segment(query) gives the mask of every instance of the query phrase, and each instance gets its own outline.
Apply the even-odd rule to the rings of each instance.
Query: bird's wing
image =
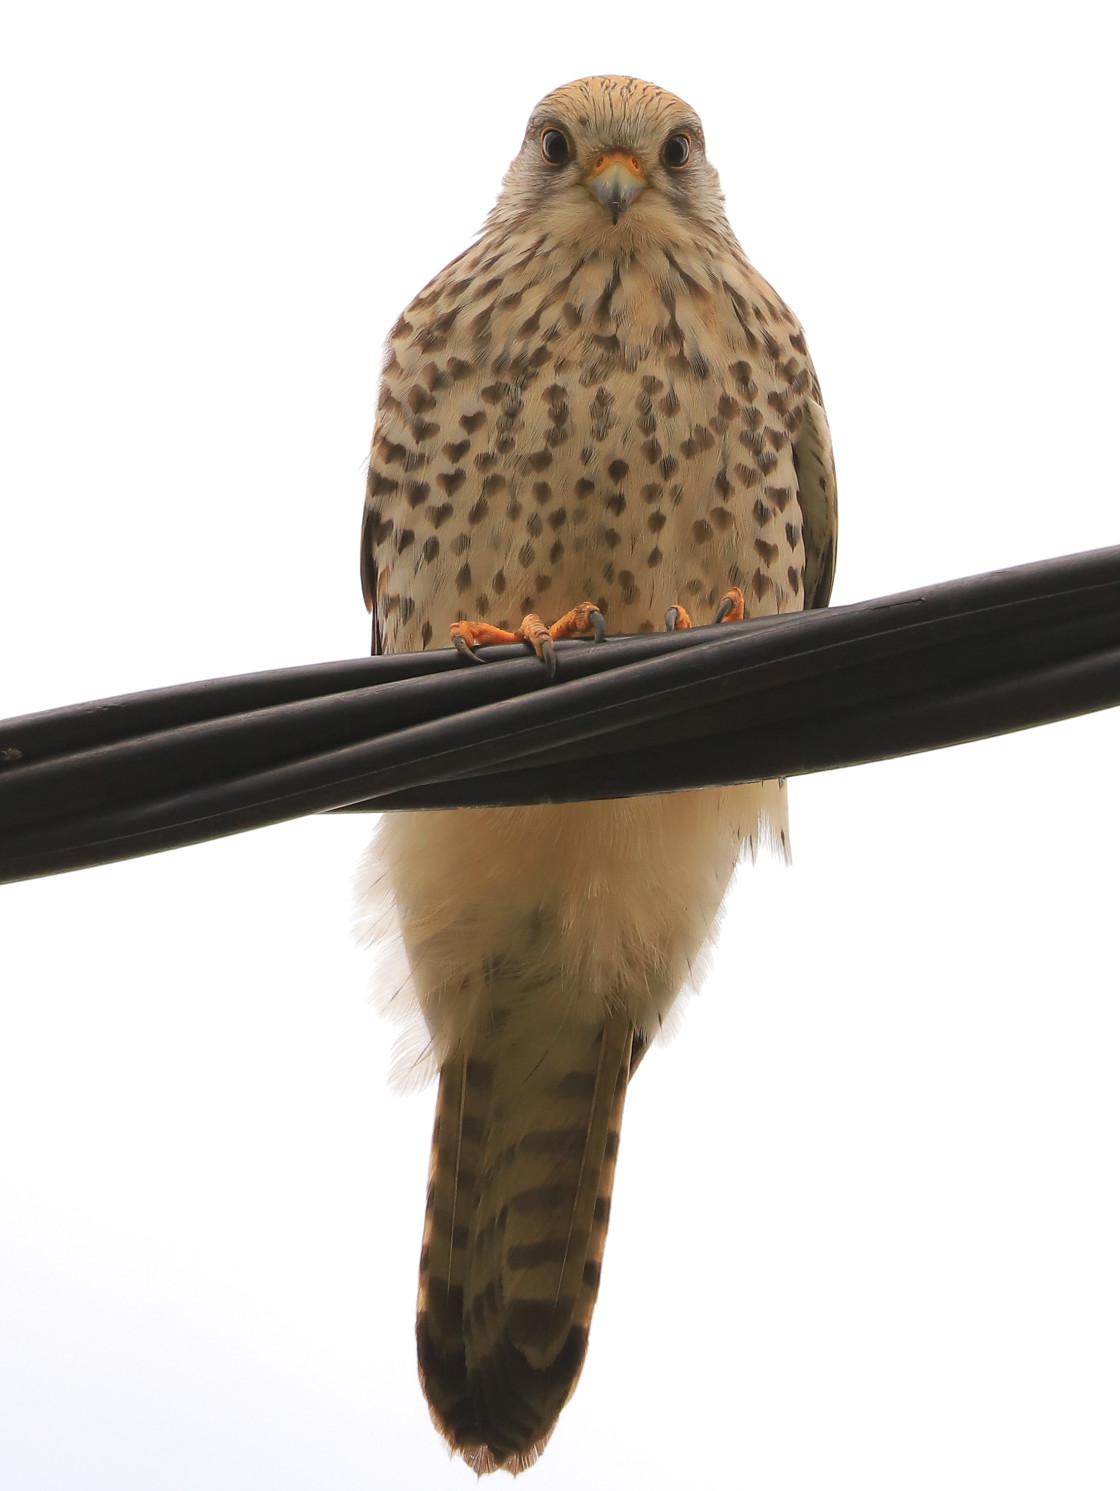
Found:
[[[363,516],[361,542],[360,565],[362,589],[366,607],[372,616],[371,637],[371,656],[381,655],[383,648],[376,602],[377,588],[377,568],[374,550],[374,513],[367,498]]]
[[[829,427],[823,406],[816,398],[808,397],[804,404],[804,416],[793,444],[805,544],[804,605],[806,609],[827,606],[831,592],[836,563],[837,513],[836,478]]]

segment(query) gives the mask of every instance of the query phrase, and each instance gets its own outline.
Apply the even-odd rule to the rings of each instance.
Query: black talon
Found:
[[[601,611],[597,610],[592,612],[590,617],[593,634],[593,643],[600,643],[605,640],[607,631],[605,619]]]
[[[676,605],[672,605],[667,610],[665,614],[665,627],[666,631],[673,631],[677,629],[676,624],[679,617],[679,607]]]
[[[733,598],[725,595],[721,600],[716,610],[712,623],[713,625],[721,623],[725,617],[729,615],[734,608],[735,602]]]
[[[457,636],[453,638],[455,649],[463,656],[472,662],[480,664],[484,661],[471,647],[464,637]]]
[[[554,682],[556,675],[556,656],[555,649],[552,639],[546,636],[541,642],[540,656],[545,665],[547,682]]]

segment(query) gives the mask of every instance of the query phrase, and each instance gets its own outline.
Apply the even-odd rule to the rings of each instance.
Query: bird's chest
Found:
[[[405,417],[386,421],[390,455],[404,448],[415,475],[402,471],[379,565],[388,593],[406,597],[412,636],[396,645],[441,644],[453,620],[474,617],[512,628],[529,609],[551,619],[583,600],[597,601],[614,632],[658,626],[667,606],[680,601],[701,618],[731,584],[743,587],[752,615],[783,609],[793,592],[786,571],[803,563],[788,413],[795,401],[779,389],[772,356],[748,358],[710,306],[696,307],[618,288],[606,306],[601,295],[526,306],[524,295],[497,299],[487,315],[454,327],[437,359],[413,359],[412,384],[396,402]]]

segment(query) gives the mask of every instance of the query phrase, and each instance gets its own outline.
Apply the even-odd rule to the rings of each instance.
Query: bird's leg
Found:
[[[451,626],[451,633],[454,645],[461,654],[475,662],[482,662],[473,649],[483,646],[520,642],[528,643],[545,664],[547,676],[550,681],[555,677],[556,665],[554,641],[590,635],[596,643],[602,641],[606,634],[605,620],[598,606],[588,601],[576,606],[549,626],[537,614],[529,613],[515,632],[478,621],[458,621]]]
[[[742,590],[733,586],[721,599],[714,614],[712,624],[739,621],[743,620],[745,615],[745,600]],[[690,629],[693,624],[689,614],[682,605],[675,604],[668,608],[665,617],[666,630]]]

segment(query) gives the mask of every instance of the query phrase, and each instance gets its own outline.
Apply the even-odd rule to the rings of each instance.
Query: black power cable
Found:
[[[450,649],[340,662],[192,684],[85,704],[0,723],[0,882],[123,859],[315,812],[537,803],[635,795],[807,773],[955,744],[1120,704],[1120,551],[1117,547],[987,574],[850,606],[688,631],[559,644],[559,680],[547,686],[542,666],[517,647],[489,648],[486,666],[472,666]]]

